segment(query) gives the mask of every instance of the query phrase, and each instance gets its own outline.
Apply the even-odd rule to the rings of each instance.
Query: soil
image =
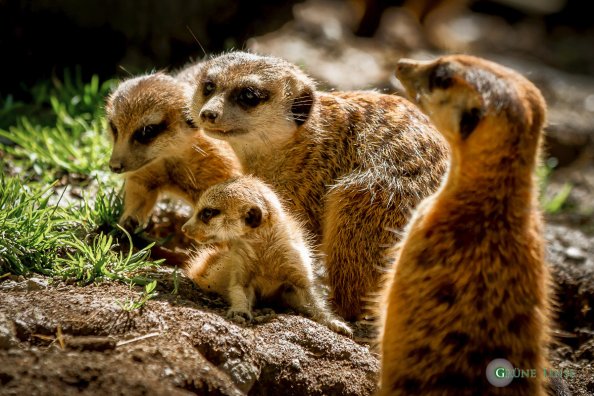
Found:
[[[129,299],[138,299],[141,288],[108,282],[82,287],[40,277],[26,278],[10,276],[0,278],[0,395],[85,394],[106,394],[337,395],[371,395],[375,389],[379,366],[373,343],[373,327],[365,323],[354,323],[355,333],[353,340],[334,333],[322,326],[290,311],[275,312],[264,306],[256,310],[254,324],[230,322],[225,317],[227,306],[220,298],[199,292],[187,278],[180,276],[178,294],[173,294],[175,268],[164,266],[151,275],[159,280],[158,294],[139,309],[127,311],[120,304]],[[550,364],[573,395],[594,395],[594,160],[594,77],[587,75],[577,75],[551,67],[564,63],[546,49],[558,45],[535,20],[509,26],[498,18],[464,12],[452,15],[452,23],[422,27],[401,8],[388,9],[373,39],[353,36],[353,16],[343,2],[310,0],[295,7],[293,21],[277,31],[248,41],[247,48],[284,57],[302,66],[329,89],[374,88],[401,94],[399,83],[392,77],[395,61],[401,57],[428,58],[447,51],[464,51],[492,59],[524,72],[542,89],[550,108],[545,151],[557,164],[544,193],[550,199],[568,182],[572,188],[564,208],[557,213],[547,215],[546,237],[555,293],[555,322]],[[184,214],[157,213],[152,234],[161,238],[180,228]],[[594,36],[574,33],[575,47],[585,64],[594,65],[592,51],[583,51],[584,44]],[[188,246],[178,232],[167,247]],[[466,25],[462,32],[474,32],[471,38],[455,29]]]

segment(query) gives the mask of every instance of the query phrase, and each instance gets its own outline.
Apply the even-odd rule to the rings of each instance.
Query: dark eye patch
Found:
[[[463,140],[467,138],[475,129],[480,121],[482,117],[482,113],[480,109],[475,107],[465,111],[462,113],[460,121],[460,133]]]
[[[111,130],[114,137],[115,138],[117,137],[118,133],[117,129],[113,121],[109,121],[109,126]]]
[[[150,124],[137,129],[132,136],[133,140],[141,144],[146,144],[153,140],[157,136],[164,131],[167,127],[167,123],[163,120],[160,124]]]
[[[269,98],[269,94],[266,90],[262,90],[254,87],[244,87],[236,91],[232,96],[237,104],[244,108],[250,108],[255,107]]]
[[[429,90],[432,91],[436,88],[443,89],[447,89],[453,85],[453,76],[452,72],[449,67],[445,64],[439,64],[432,70],[429,76]]]
[[[198,213],[198,217],[204,224],[208,224],[210,220],[221,213],[220,210],[213,208],[204,208]]]
[[[216,89],[216,85],[210,80],[206,80],[203,85],[203,95],[206,97],[210,96]]]

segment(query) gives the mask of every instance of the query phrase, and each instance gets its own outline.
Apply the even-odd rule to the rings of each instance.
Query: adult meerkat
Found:
[[[195,126],[186,110],[191,88],[187,83],[190,74],[197,71],[198,65],[180,71],[183,78],[177,79],[162,73],[158,73],[132,78],[121,83],[107,99],[106,114],[113,142],[113,149],[109,165],[114,173],[123,173],[125,179],[124,208],[120,223],[130,229],[146,223],[157,200],[162,193],[172,193],[193,205],[204,190],[211,185],[240,174],[240,166],[231,148],[223,142],[205,136]]]
[[[451,150],[451,163],[447,178],[438,192],[419,205],[396,256],[393,278],[384,298],[383,327],[381,331],[381,395],[545,395],[543,374],[549,330],[549,277],[544,260],[544,247],[534,174],[546,112],[546,105],[539,91],[534,85],[514,71],[476,57],[457,55],[443,57],[431,62],[400,60],[396,74],[408,92],[448,140]],[[487,379],[496,377],[495,372],[486,372],[494,359],[507,359],[515,369],[535,370],[536,378],[515,378],[507,387],[494,387]]]
[[[315,288],[312,268],[313,262],[312,253],[299,223],[285,211],[278,197],[264,182],[250,176],[231,179],[207,189],[197,203],[194,216],[181,228],[187,235],[201,243],[225,243],[224,250],[202,252],[192,263],[187,273],[203,289],[217,292],[226,298],[230,304],[228,314],[230,318],[241,317],[252,320],[252,308],[257,299],[279,298],[297,311],[310,316],[316,321],[339,333],[350,335],[351,331],[347,325],[332,315]]]
[[[404,226],[417,203],[436,189],[447,166],[447,150],[445,142],[423,114],[404,98],[372,92],[319,92],[311,78],[294,65],[281,59],[234,51],[205,61],[197,76],[191,111],[197,123],[210,136],[227,141],[235,151],[245,171],[261,178],[271,184],[316,237],[316,243],[325,257],[332,298],[340,315],[349,320],[363,315],[367,304],[366,298],[378,292],[381,275],[386,265],[385,248],[394,244],[398,238],[396,231]]]

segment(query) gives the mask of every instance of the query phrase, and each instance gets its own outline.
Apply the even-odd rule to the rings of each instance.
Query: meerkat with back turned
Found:
[[[339,314],[348,319],[355,319],[365,313],[366,299],[378,291],[385,262],[385,249],[397,240],[397,231],[404,226],[411,210],[420,200],[435,190],[446,168],[447,152],[446,144],[424,115],[404,98],[372,92],[319,92],[311,78],[294,65],[281,59],[239,52],[234,52],[205,61],[196,78],[196,88],[191,108],[194,118],[207,135],[227,141],[235,151],[245,171],[261,178],[272,185],[316,237],[316,242],[324,256],[333,301]]]
[[[280,299],[294,309],[340,333],[350,335],[351,331],[348,326],[332,314],[317,291],[314,284],[312,252],[299,223],[285,211],[277,196],[265,183],[251,176],[242,176],[211,187],[200,198],[193,216],[182,228],[187,235],[202,243],[223,243],[226,247],[221,250],[205,251],[189,265],[187,273],[201,288],[219,293],[230,302],[228,316],[232,318],[239,316],[251,320],[253,307],[257,299]]]
[[[443,57],[431,62],[400,61],[396,74],[409,93],[447,139],[451,147],[451,163],[447,178],[438,192],[420,205],[397,252],[393,276],[384,296],[381,342],[381,395],[545,395],[543,372],[549,333],[549,284],[534,175],[546,113],[546,106],[538,88],[514,71],[476,57],[458,55]],[[516,378],[505,387],[495,387],[496,373],[486,371],[494,359],[507,359],[515,369],[535,370],[536,378]]]
[[[130,229],[146,222],[157,200],[162,193],[171,193],[193,205],[204,190],[209,186],[240,174],[240,166],[234,153],[226,143],[207,137],[196,128],[187,111],[187,102],[191,89],[187,82],[200,66],[195,65],[180,71],[180,79],[158,73],[132,78],[121,83],[107,99],[106,114],[113,141],[113,150],[109,165],[113,172],[125,174],[124,210],[119,223]]]

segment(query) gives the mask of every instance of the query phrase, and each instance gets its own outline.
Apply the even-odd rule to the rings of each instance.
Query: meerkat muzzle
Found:
[[[396,76],[403,85],[411,99],[412,99],[418,102],[418,97],[424,89],[426,79],[423,75],[425,72],[433,62],[431,61],[419,61],[408,59],[400,59],[397,64],[395,72]]]

